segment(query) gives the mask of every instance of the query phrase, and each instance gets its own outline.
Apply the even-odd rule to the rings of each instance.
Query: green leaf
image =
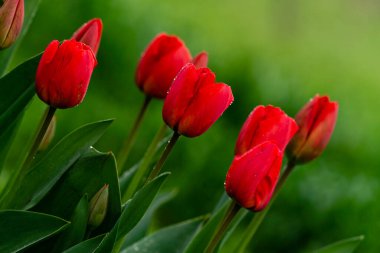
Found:
[[[8,74],[0,79],[0,137],[2,145],[0,147],[0,157],[2,157],[0,161],[0,166],[1,168],[3,163],[2,161],[6,155],[11,140],[14,134],[17,124],[20,120],[25,109],[35,94],[34,82],[36,70],[40,59],[40,55],[38,55],[21,64]]]
[[[123,244],[122,248],[126,248],[136,242],[143,238],[146,234],[149,226],[152,220],[153,215],[156,210],[165,203],[172,199],[175,195],[175,192],[170,192],[166,193],[160,193],[153,201],[151,205],[146,212],[143,217],[139,222],[128,234]]]
[[[33,209],[34,210],[55,215],[67,219],[71,216],[76,205],[83,195],[87,194],[90,200],[101,187],[108,183],[109,186],[109,196],[106,216],[102,224],[94,233],[97,234],[108,232],[114,225],[121,214],[121,205],[120,196],[115,159],[112,153],[103,153],[99,152],[92,147],[67,171],[50,191]]]
[[[0,211],[0,252],[5,253],[18,251],[27,247],[43,239],[53,235],[64,229],[68,223],[60,218],[44,214],[25,211],[11,210],[4,211]]]
[[[37,12],[40,1],[41,0],[29,0],[24,2],[25,5],[24,10],[24,19],[22,31],[17,40],[10,48],[0,51],[0,77],[4,74],[18,46],[20,45],[23,38],[26,35],[32,21],[34,17],[36,12]],[[1,84],[0,84],[1,87],[3,85]]]
[[[58,240],[55,244],[54,248],[51,252],[61,252],[66,249],[76,244],[81,242],[85,236],[86,232],[88,217],[89,213],[88,199],[86,194],[80,200],[78,204],[75,209],[74,213],[70,221],[71,223],[65,231],[59,236]]]
[[[189,253],[199,252],[203,252],[206,247],[214,234],[215,231],[218,225],[221,221],[222,220],[227,209],[230,203],[229,201],[228,201],[224,203],[222,208],[220,208],[217,212],[213,214],[209,221],[199,230],[195,236],[189,243],[184,252]]]
[[[166,253],[178,253],[182,252],[189,241],[193,237],[199,226],[204,219],[204,217],[200,217],[167,227],[160,230],[132,245],[126,249],[121,252],[124,253],[141,253],[145,252]]]
[[[342,240],[329,245],[322,248],[313,252],[317,253],[352,253],[356,250],[360,243],[364,240],[364,236],[362,235],[360,236],[354,237]]]
[[[103,239],[105,235],[100,235],[98,236],[82,242],[74,246],[63,252],[64,253],[90,253],[94,252],[99,245]]]
[[[103,240],[99,247],[95,252],[98,253],[108,253],[113,251],[118,252],[122,245],[124,237],[132,230],[143,216],[153,200],[161,186],[164,181],[170,173],[166,172],[157,177],[149,183],[136,193],[134,197],[126,203],[124,207],[121,215],[117,223],[111,231]]]
[[[112,120],[106,120],[97,122],[83,126],[74,131],[65,137],[34,165],[25,175],[15,191],[10,190],[6,196],[3,205],[3,207],[18,209],[29,209],[38,203],[48,192],[60,178],[89,147],[96,143],[99,138],[103,135],[107,127],[111,124]]]

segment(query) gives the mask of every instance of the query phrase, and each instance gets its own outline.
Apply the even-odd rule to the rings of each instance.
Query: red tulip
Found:
[[[284,112],[280,108],[269,105],[267,106],[257,106],[248,117],[243,126],[239,134],[235,149],[235,154],[240,156],[255,146],[265,141],[271,141],[275,143],[282,152],[288,143],[296,132],[298,128],[296,122]]]
[[[182,135],[189,137],[193,137],[198,136],[205,132],[223,113],[233,101],[233,95],[230,87],[223,83],[216,83],[214,74],[207,68],[201,68],[197,69],[193,64],[189,63],[179,72],[172,85],[165,100],[163,108],[163,119],[172,129]]]
[[[97,54],[101,39],[103,26],[101,19],[97,18],[94,18],[89,21],[83,25],[73,34],[72,39],[74,39],[79,42],[81,42],[89,46],[93,51],[95,55]]]
[[[24,0],[2,0],[0,3],[0,49],[6,48],[12,45],[17,38],[20,33],[22,29],[23,22],[24,16]]]
[[[287,152],[289,159],[293,160],[297,163],[304,163],[312,160],[321,154],[326,147],[332,135],[336,122],[338,110],[338,103],[330,101],[328,96],[322,96],[316,95],[313,99],[304,106],[296,116],[295,119],[299,126],[299,130],[294,137],[287,148]]]
[[[235,156],[235,157],[226,176],[225,187],[227,194],[243,207],[255,211],[260,211],[268,204],[270,200],[278,180],[281,168],[283,153],[277,146],[275,143],[267,141],[256,146],[240,156]]]
[[[41,100],[53,107],[62,109],[73,107],[81,103],[86,93],[93,70],[97,62],[92,50],[89,46],[74,40],[70,40],[64,41],[60,46],[59,41],[54,40],[50,43],[43,54],[39,63],[36,76],[36,91]]]

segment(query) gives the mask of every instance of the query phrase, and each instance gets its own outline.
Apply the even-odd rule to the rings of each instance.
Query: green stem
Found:
[[[140,163],[138,168],[131,181],[131,182],[128,187],[126,192],[124,192],[122,200],[124,202],[131,198],[141,184],[142,179],[147,173],[147,169],[148,169],[154,155],[156,153],[157,147],[159,143],[165,135],[167,128],[166,124],[164,123],[160,128],[146,151]]]
[[[224,217],[220,223],[219,224],[213,236],[205,250],[204,253],[210,253],[214,252],[215,249],[219,243],[219,242],[222,238],[231,222],[240,209],[241,207],[234,201],[232,201]]]
[[[118,166],[120,174],[121,174],[125,171],[124,167],[127,160],[132,147],[136,140],[137,134],[137,132],[141,124],[147,108],[152,98],[150,96],[146,96],[135,121],[129,134],[123,145],[123,147],[119,153],[119,157]]]
[[[176,142],[180,136],[177,132],[174,131],[172,136],[167,145],[159,160],[154,168],[151,172],[148,178],[145,183],[145,185],[155,178],[159,173],[167,158],[170,153]]]
[[[45,114],[42,122],[43,122],[40,128],[31,148],[26,159],[25,160],[21,168],[21,172],[24,173],[30,166],[34,158],[34,157],[38,150],[49,126],[56,110],[56,108],[50,106]]]
[[[280,190],[284,184],[289,175],[295,167],[295,163],[293,161],[289,161],[285,167],[283,172],[278,182],[273,194],[271,201],[263,211],[256,213],[250,224],[248,226],[244,234],[242,241],[239,245],[239,249],[235,252],[241,253],[244,253],[251,240],[255,234],[258,228],[264,219],[268,212],[272,204],[276,198]]]
[[[3,196],[1,201],[4,206],[4,199],[8,200],[12,200],[12,194],[16,192],[13,188],[15,186],[19,186],[19,184],[27,172],[31,165],[35,156],[48,128],[56,110],[56,108],[49,106],[46,111],[42,119],[37,133],[32,145],[26,158],[21,166],[14,174],[10,181],[8,182],[7,186],[7,191]]]

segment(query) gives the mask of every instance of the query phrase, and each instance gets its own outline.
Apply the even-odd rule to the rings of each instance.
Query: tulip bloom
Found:
[[[6,48],[12,45],[17,38],[21,31],[23,23],[24,15],[24,0],[2,0],[0,4],[0,49]]]
[[[256,146],[240,156],[235,156],[235,157],[226,176],[225,187],[227,194],[243,207],[255,211],[260,211],[268,204],[270,200],[280,175],[283,152],[279,149],[275,143],[267,141]]]
[[[167,125],[179,134],[189,137],[193,137],[198,136],[205,132],[223,113],[233,101],[233,95],[230,87],[223,83],[216,83],[214,73],[207,68],[196,68],[193,64],[189,63],[177,75],[169,91],[164,103],[163,110],[163,118]]]
[[[97,54],[101,39],[103,26],[101,19],[97,18],[94,18],[89,21],[83,25],[73,34],[72,39],[74,39],[79,42],[81,42],[89,46],[93,51],[95,55]]]
[[[168,89],[169,89],[175,77],[184,65],[192,61],[191,55],[188,49],[182,40],[175,36],[171,36],[166,34],[160,34],[154,38],[143,54],[137,67],[136,74],[136,83],[140,89],[148,96],[162,99],[166,97]],[[206,67],[207,63],[207,53],[202,53],[195,58],[194,59],[194,64],[198,67]]]
[[[338,103],[330,101],[328,96],[322,96],[316,95],[313,99],[304,106],[294,118],[299,126],[299,130],[290,143],[287,149],[287,154],[290,160],[300,164],[305,163],[312,160],[321,154],[326,147],[332,135],[336,122],[338,110]]]
[[[235,149],[235,155],[241,155],[243,154],[255,146],[265,141],[271,141],[275,143],[282,152],[288,143],[296,132],[298,127],[295,121],[279,108],[269,105],[267,106],[257,106],[250,114],[244,124],[239,134]]]
[[[86,93],[93,70],[97,62],[92,50],[89,46],[74,40],[70,40],[64,41],[60,46],[59,41],[54,40],[50,43],[43,54],[37,69],[36,80],[36,91],[40,99],[52,107],[61,109],[73,107],[81,103]]]

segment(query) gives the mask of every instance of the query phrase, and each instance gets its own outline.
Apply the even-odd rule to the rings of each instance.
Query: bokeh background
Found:
[[[292,116],[315,94],[327,94],[341,105],[335,132],[325,154],[311,163],[298,168],[292,174],[251,244],[251,252],[308,252],[335,241],[362,234],[366,237],[357,252],[380,252],[380,242],[378,238],[380,231],[380,170],[379,161],[380,119],[379,115],[380,97],[380,2],[375,0],[326,0],[312,1],[290,0],[194,0],[190,1],[168,0],[83,0],[77,1],[43,0],[34,21],[13,62],[14,66],[29,57],[42,51],[52,39],[68,39],[80,25],[94,17],[103,18],[104,31],[96,68],[85,102],[77,108],[59,111],[56,141],[80,125],[107,118],[116,118],[115,122],[96,147],[103,151],[118,151],[131,126],[144,97],[134,84],[134,72],[141,53],[152,38],[160,32],[175,34],[181,37],[194,55],[203,49],[209,53],[209,66],[217,74],[217,80],[231,85],[235,96],[235,102],[217,123],[203,135],[195,139],[181,138],[164,168],[173,172],[165,186],[165,190],[176,190],[177,196],[158,210],[153,223],[156,228],[210,212],[222,193],[225,175],[232,160],[234,144],[241,126],[249,113],[258,104],[271,104],[279,106]],[[137,162],[162,123],[161,114],[162,101],[154,101],[148,111],[129,161],[130,166]],[[30,106],[13,149],[22,151],[30,139],[45,106],[36,98]]]

